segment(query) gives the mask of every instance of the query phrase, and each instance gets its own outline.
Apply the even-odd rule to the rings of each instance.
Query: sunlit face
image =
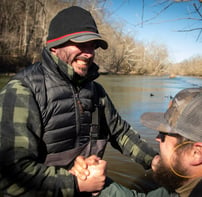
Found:
[[[173,136],[165,135],[165,134],[160,132],[158,136],[156,137],[156,141],[159,142],[160,151],[160,155],[164,162],[168,164],[171,160],[171,157],[172,159],[174,155],[173,152],[174,154],[174,149],[175,147],[178,143],[177,137],[174,134]]]
[[[177,136],[172,136],[166,135],[162,136],[161,132],[160,135],[158,135],[156,139],[159,143],[160,149],[160,155],[154,158],[153,162],[152,163],[152,168],[154,172],[154,177],[157,182],[161,185],[167,188],[168,190],[173,191],[183,185],[183,184],[187,179],[183,177],[179,176],[178,176],[171,170],[171,166],[178,172],[180,172],[180,174],[187,175],[186,165],[186,161],[184,159],[184,154],[180,154],[176,153],[176,147],[179,142],[178,141]]]
[[[83,43],[78,43],[68,42],[62,46],[57,48],[53,48],[51,49],[52,53],[59,57],[62,60],[73,67],[74,71],[79,75],[82,76],[86,76],[91,65],[94,59],[96,46],[96,41],[91,41]]]

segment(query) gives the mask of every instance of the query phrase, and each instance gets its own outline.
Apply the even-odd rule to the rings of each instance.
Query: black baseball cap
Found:
[[[58,46],[68,41],[71,41],[77,43],[82,43],[95,40],[97,44],[97,47],[101,47],[102,49],[106,49],[108,48],[108,44],[101,36],[98,31],[97,26],[90,12],[80,7],[76,6],[72,6],[61,11],[52,19],[50,23],[48,36],[47,39],[47,48],[50,49],[50,48]]]

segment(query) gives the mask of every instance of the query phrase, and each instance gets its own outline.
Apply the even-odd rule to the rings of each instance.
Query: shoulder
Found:
[[[14,94],[19,95],[17,94],[26,95],[30,95],[31,91],[30,93],[29,87],[28,89],[27,87],[23,85],[22,81],[17,79],[11,79],[2,89],[0,93],[1,95],[4,94]]]
[[[96,91],[99,95],[103,95],[103,97],[106,93],[106,92],[103,86],[99,83],[95,81],[93,81],[94,87]]]
[[[37,62],[33,64],[26,67],[15,75],[13,78],[14,79],[18,79],[22,81],[29,80],[33,80],[35,76],[37,76],[43,73],[42,64],[41,62]]]
[[[12,78],[12,82],[13,81],[17,82],[18,88],[22,87],[25,88],[34,93],[36,92],[40,92],[40,91],[44,85],[44,72],[42,67],[42,63],[41,62],[37,62],[31,65],[30,65],[19,72]]]

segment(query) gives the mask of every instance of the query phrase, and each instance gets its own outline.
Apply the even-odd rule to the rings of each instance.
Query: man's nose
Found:
[[[90,55],[94,55],[95,51],[94,47],[86,47],[88,48],[84,48],[83,51],[85,53]]]
[[[86,48],[82,50],[82,54],[83,53],[85,57],[90,58],[94,56],[95,54],[95,49],[93,48]]]

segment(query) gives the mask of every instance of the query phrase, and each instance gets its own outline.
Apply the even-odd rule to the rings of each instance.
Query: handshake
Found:
[[[105,182],[106,176],[106,172],[107,162],[101,159],[95,155],[93,155],[85,159],[83,156],[78,156],[75,161],[74,164],[74,165],[69,172],[78,178],[77,179],[77,180],[79,192],[92,192],[92,195],[97,196],[95,195],[99,194],[99,191],[103,189]]]

